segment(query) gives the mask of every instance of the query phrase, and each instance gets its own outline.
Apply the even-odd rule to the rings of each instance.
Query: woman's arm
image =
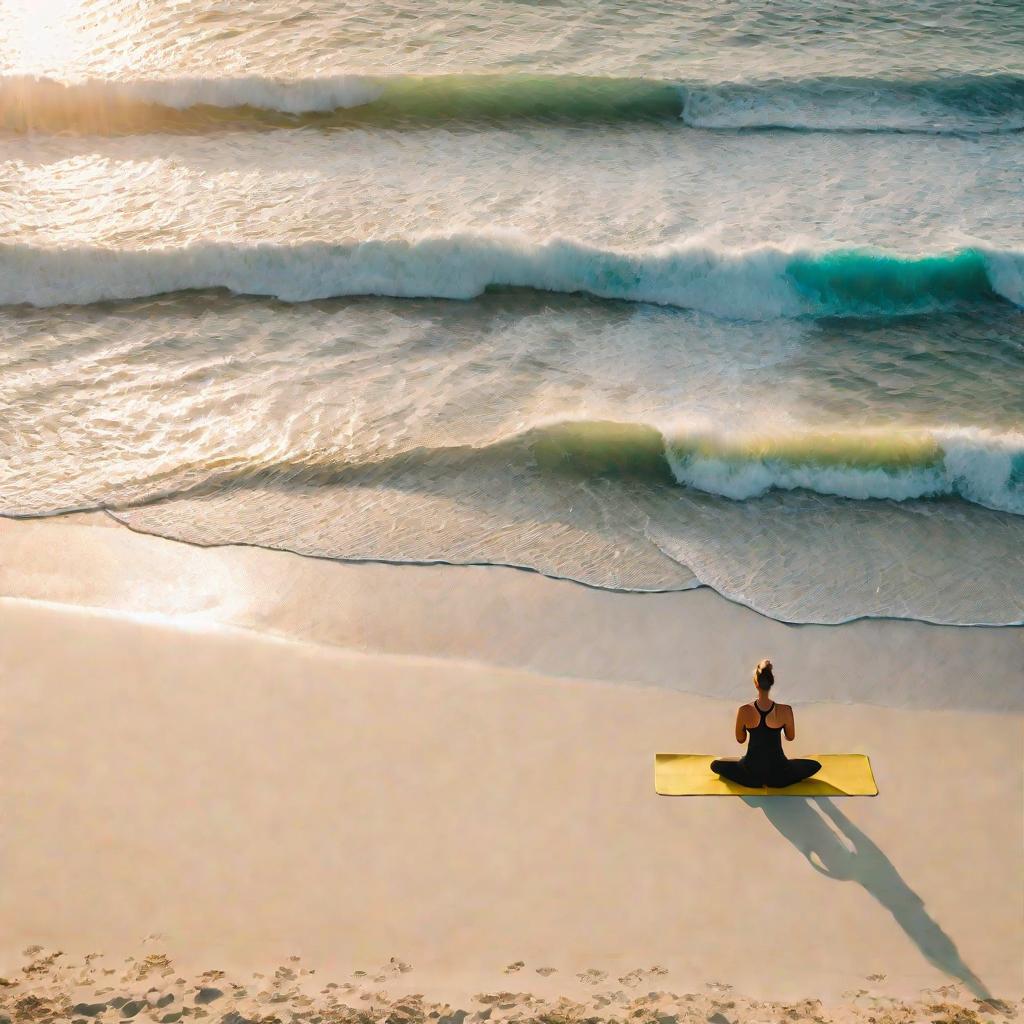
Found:
[[[735,736],[738,743],[744,743],[746,739],[747,728],[743,720],[744,716],[744,709],[741,705],[737,712],[735,728]]]
[[[792,706],[787,706],[783,726],[786,739],[792,741],[795,737],[795,724]]]

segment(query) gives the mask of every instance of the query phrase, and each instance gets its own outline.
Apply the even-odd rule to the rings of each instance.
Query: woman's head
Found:
[[[760,690],[768,690],[773,685],[774,679],[772,662],[768,659],[764,659],[757,664],[754,670],[753,677],[755,686]]]

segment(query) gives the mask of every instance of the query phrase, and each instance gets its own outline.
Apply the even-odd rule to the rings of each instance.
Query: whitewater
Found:
[[[998,434],[974,428],[960,429],[946,427],[933,430],[853,432],[839,431],[765,437],[668,434],[665,453],[677,482],[738,501],[762,495],[773,489],[799,489],[854,499],[887,499],[895,501],[950,496],[1019,515],[1024,514],[1024,434]]]
[[[224,288],[237,294],[270,296],[290,302],[358,295],[471,299],[498,285],[621,299],[695,309],[730,318],[761,319],[789,316],[903,315],[948,308],[958,303],[1006,300],[1024,306],[1024,251],[973,249],[913,257],[856,250],[813,252],[764,246],[749,250],[715,249],[699,244],[668,245],[638,253],[599,249],[567,238],[535,242],[523,234],[493,232],[420,238],[284,245],[199,242],[174,249],[115,250],[87,247],[39,248],[16,244],[0,245],[0,303],[46,306],[135,298],[177,291]]]

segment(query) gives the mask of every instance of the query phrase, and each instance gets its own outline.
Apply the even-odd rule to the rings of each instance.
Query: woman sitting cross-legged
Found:
[[[721,759],[711,762],[711,769],[723,778],[751,788],[771,787],[782,788],[810,777],[822,768],[820,762],[812,759],[787,759],[782,747],[782,736],[791,741],[796,737],[792,707],[771,701],[770,690],[774,682],[772,663],[764,659],[754,669],[754,684],[758,692],[757,699],[738,708],[735,730],[736,740],[741,744],[749,739],[746,754],[740,759]]]

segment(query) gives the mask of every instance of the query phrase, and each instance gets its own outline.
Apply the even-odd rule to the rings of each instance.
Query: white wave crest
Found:
[[[715,249],[696,241],[635,251],[604,249],[565,238],[536,241],[522,234],[494,232],[330,243],[262,244],[198,242],[166,249],[45,248],[22,244],[0,245],[0,303],[45,306],[137,298],[176,291],[223,288],[239,294],[271,296],[288,302],[356,295],[469,299],[494,286],[522,287],[691,308],[728,318],[756,320],[806,315],[874,315],[943,308],[951,299],[941,288],[932,295],[926,273],[908,297],[904,287],[893,294],[886,280],[901,273],[904,262],[914,275],[915,261],[883,256],[855,255],[856,293],[844,295],[845,257],[764,246],[745,249]],[[978,250],[970,257],[999,293],[1014,303],[1024,301],[1021,279],[1024,256]],[[798,279],[808,266],[822,268],[823,285],[802,286]],[[879,278],[875,295],[864,294],[865,273]],[[973,298],[975,283],[968,277],[963,298]]]
[[[1024,129],[1024,97],[1020,79],[993,77],[959,85],[955,82],[907,83],[852,79],[739,83],[685,87],[681,119],[692,128],[737,130],[775,128],[810,131],[860,131],[934,133],[977,132],[986,133],[1015,132]]]
[[[905,500],[952,496],[997,510],[1024,515],[1024,433],[999,433],[978,428],[945,428],[899,432],[821,433],[777,436],[666,434],[666,456],[678,483],[735,500],[750,499],[774,490],[803,490],[860,500],[873,499]]]
[[[1011,252],[984,251],[987,276],[994,291],[1015,305],[1024,307],[1024,253]]]
[[[320,113],[363,105],[378,99],[383,91],[382,83],[371,78],[351,75],[307,79],[287,80],[256,76],[229,78],[182,77],[150,80],[93,80],[65,83],[50,79],[22,76],[0,77],[0,106],[52,104],[109,107],[143,104],[156,105],[179,111],[201,106],[224,108],[246,107],[289,114]]]
[[[493,233],[397,240],[283,245],[198,242],[174,249],[112,250],[85,247],[53,249],[16,244],[0,246],[0,303],[45,306],[136,298],[175,291],[221,287],[240,294],[271,296],[289,302],[353,295],[468,299],[482,294],[490,286],[527,287],[696,308],[720,315],[756,319],[800,314],[810,308],[783,276],[790,254],[771,248],[721,252],[691,244],[632,253],[601,249],[561,238],[538,243],[522,235]]]

